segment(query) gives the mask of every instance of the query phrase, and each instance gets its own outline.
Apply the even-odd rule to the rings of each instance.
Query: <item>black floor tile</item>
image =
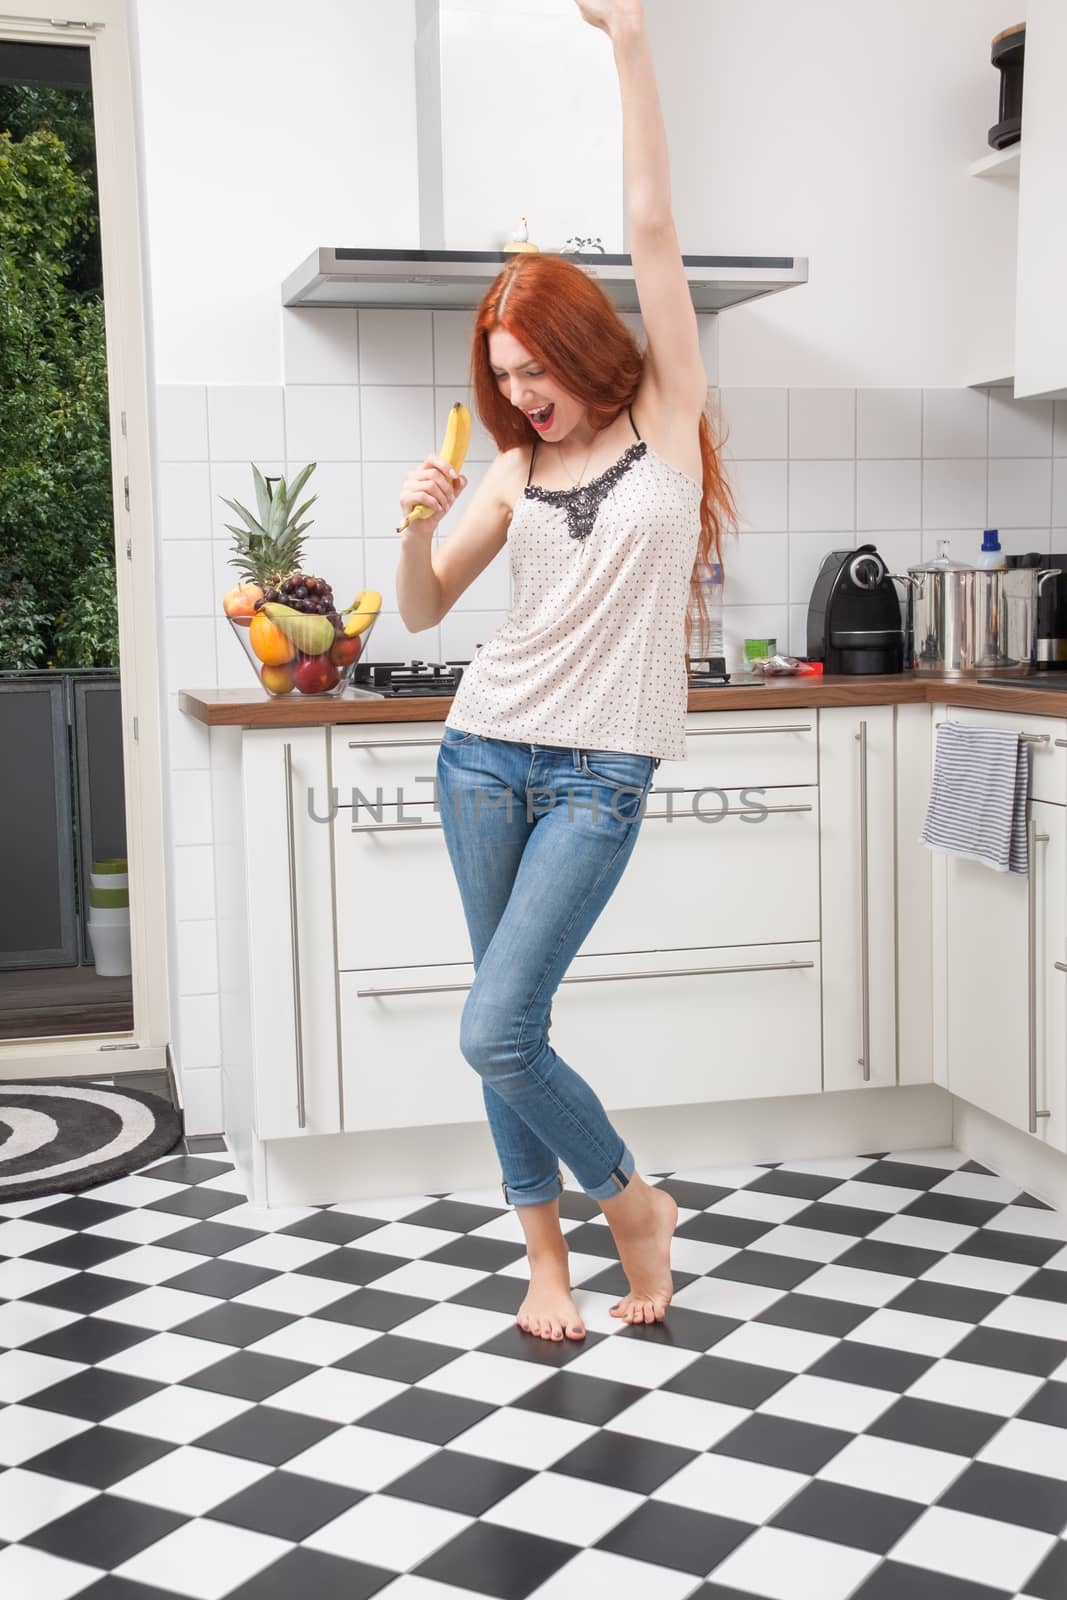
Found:
[[[25,1464],[30,1470],[104,1490],[172,1452],[176,1447],[171,1443],[99,1425],[43,1452]]]
[[[197,1447],[276,1467],[281,1466],[337,1430],[340,1424],[264,1406],[256,1406],[197,1439]]]
[[[102,1494],[26,1537],[25,1543],[60,1558],[106,1569],[113,1569],[184,1524],[187,1519],[180,1515],[132,1500]]]
[[[185,1380],[186,1386],[255,1401],[262,1401],[316,1370],[310,1365],[257,1352],[241,1351],[192,1375]],[[454,1360],[454,1352],[449,1352],[449,1358]]]
[[[165,1385],[139,1377],[109,1371],[102,1368],[90,1368],[85,1371],[63,1380],[33,1396],[33,1407],[91,1421],[102,1421],[159,1391]]]
[[[306,1548],[297,1548],[228,1595],[225,1600],[368,1600],[396,1578],[396,1573],[354,1561],[348,1561]]]
[[[210,1514],[211,1520],[223,1522],[299,1543],[366,1496],[363,1492],[283,1471],[276,1471],[213,1509]]]
[[[72,1361],[92,1364],[102,1362],[114,1355],[152,1337],[152,1330],[94,1317],[84,1317],[77,1322],[43,1336],[24,1347],[29,1353]]]

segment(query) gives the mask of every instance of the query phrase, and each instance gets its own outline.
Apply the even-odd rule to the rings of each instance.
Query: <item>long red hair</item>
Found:
[[[637,397],[646,359],[634,336],[599,283],[576,264],[550,252],[517,252],[488,289],[476,312],[471,361],[471,386],[478,415],[500,450],[528,445],[537,434],[522,413],[505,398],[491,372],[487,336],[499,326],[517,338],[568,392],[585,405],[591,426],[600,432]],[[723,535],[736,527],[736,509],[720,460],[720,445],[709,401],[700,416],[698,428],[702,468],[699,538],[685,625],[686,653],[692,660],[707,654],[707,611],[696,567],[718,561],[725,571]],[[694,613],[700,618],[701,640],[699,651],[691,649]]]

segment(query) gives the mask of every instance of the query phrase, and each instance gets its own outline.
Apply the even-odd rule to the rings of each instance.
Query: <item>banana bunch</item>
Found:
[[[438,452],[457,472],[461,470],[470,441],[472,421],[470,411],[462,402],[455,402],[449,412],[444,438]],[[427,518],[433,514],[431,507],[416,505],[407,515],[396,531],[401,532],[413,521]]]

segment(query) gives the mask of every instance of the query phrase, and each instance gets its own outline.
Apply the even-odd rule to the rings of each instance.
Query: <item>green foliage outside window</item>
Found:
[[[117,666],[119,660],[106,356],[91,104],[88,92],[0,85],[0,669]]]

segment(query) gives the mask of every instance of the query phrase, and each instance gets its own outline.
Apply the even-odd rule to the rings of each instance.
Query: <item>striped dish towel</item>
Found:
[[[1015,732],[946,721],[938,728],[931,793],[926,817],[919,842],[935,851],[968,857],[1003,872],[1027,873],[1028,865],[1026,808],[1029,790],[1030,753],[1028,744]]]

